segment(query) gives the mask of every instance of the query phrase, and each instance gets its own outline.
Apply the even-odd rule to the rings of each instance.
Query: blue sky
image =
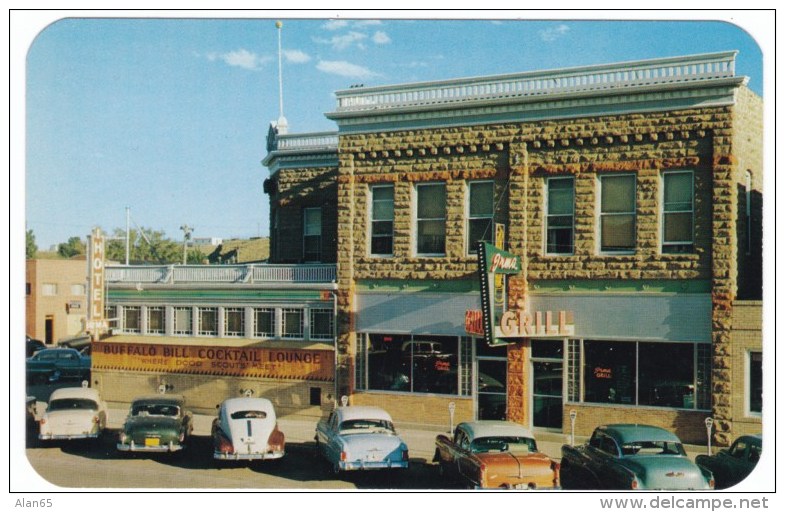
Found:
[[[181,224],[193,225],[195,237],[248,237],[268,234],[268,203],[261,186],[268,171],[259,163],[265,156],[265,139],[270,121],[278,118],[277,19],[282,19],[284,110],[291,132],[333,130],[336,126],[322,114],[335,109],[334,91],[356,84],[376,85],[556,68],[739,49],[736,72],[750,77],[749,87],[763,95],[763,53],[750,33],[727,21],[596,21],[569,19],[541,20],[351,20],[348,12],[339,19],[292,19],[261,11],[256,19],[67,18],[53,21],[27,42],[25,86],[25,226],[33,230],[41,250],[74,236],[85,237],[94,225],[109,230],[125,226],[125,206],[137,225],[164,230],[171,238],[182,239]],[[754,34],[754,24],[744,26]]]

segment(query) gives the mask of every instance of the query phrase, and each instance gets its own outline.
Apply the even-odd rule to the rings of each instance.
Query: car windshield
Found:
[[[623,456],[659,455],[678,455],[685,456],[686,453],[681,443],[662,441],[639,441],[621,445]]]
[[[369,433],[369,432],[378,433],[395,433],[392,423],[389,421],[377,419],[356,419],[342,422],[339,428],[339,433],[344,434]]]
[[[48,405],[47,410],[50,412],[54,411],[73,410],[97,410],[98,407],[95,401],[83,398],[63,398],[61,399],[52,400]]]
[[[471,444],[470,448],[473,453],[497,453],[501,452],[522,453],[537,452],[536,440],[526,437],[506,436],[497,436],[493,437],[484,437],[475,439]]]
[[[175,405],[163,404],[135,404],[132,409],[132,416],[146,416],[150,415],[159,416],[168,416],[175,417],[179,415],[179,407]]]
[[[267,413],[263,411],[255,410],[246,410],[244,411],[238,411],[231,413],[230,417],[235,420],[240,419],[264,419],[267,417]]]

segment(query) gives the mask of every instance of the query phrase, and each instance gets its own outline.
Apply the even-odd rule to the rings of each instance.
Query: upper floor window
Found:
[[[147,319],[146,334],[165,334],[165,307],[155,306],[157,307],[147,307]]]
[[[43,283],[42,286],[42,292],[41,292],[43,296],[56,296],[57,294],[57,284],[53,283]]]
[[[86,295],[86,288],[84,284],[72,284],[70,287],[70,294],[74,296],[82,296]]]
[[[314,262],[321,261],[321,247],[322,215],[321,208],[305,208],[303,211],[304,224],[303,235],[303,257],[304,261],[310,261]]]
[[[141,307],[137,306],[127,306],[123,308],[123,331],[127,333],[141,333]]]
[[[416,209],[417,215],[416,234],[416,250],[418,255],[444,255],[446,244],[446,187],[444,183],[418,184],[416,190]]]
[[[572,254],[574,250],[574,177],[555,177],[547,179],[546,210],[546,254]]]
[[[371,255],[393,255],[393,221],[394,187],[391,185],[380,186],[372,187],[371,192]]]
[[[663,189],[662,204],[662,253],[682,253],[691,252],[694,247],[694,181],[693,171],[667,171],[662,174]]]
[[[218,334],[218,308],[207,307],[205,308],[198,308],[198,335],[215,336]]]
[[[173,333],[176,335],[191,335],[193,332],[193,324],[192,320],[193,316],[193,309],[190,307],[174,307],[174,328]]]
[[[224,336],[231,337],[241,337],[245,335],[245,312],[244,308],[225,308],[224,313]]]
[[[331,340],[334,334],[333,329],[333,309],[310,309],[310,338],[316,340]]]
[[[275,310],[270,308],[254,308],[254,337],[271,338],[275,337]]]
[[[599,177],[600,189],[600,252],[633,252],[636,245],[636,175],[606,175]]]
[[[494,198],[494,181],[469,182],[468,215],[468,253],[475,254],[477,250],[477,244],[481,241],[492,242],[493,232]]]
[[[303,309],[299,308],[284,308],[282,311],[282,337],[289,339],[304,339],[304,324]]]

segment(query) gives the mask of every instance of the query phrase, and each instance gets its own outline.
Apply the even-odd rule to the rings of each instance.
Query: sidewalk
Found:
[[[397,424],[396,429],[409,448],[411,459],[424,459],[427,463],[432,460],[435,449],[435,437],[442,433],[448,433],[449,425],[445,425],[444,429],[433,427],[408,424]],[[291,416],[278,418],[279,429],[284,432],[287,442],[296,443],[308,443],[313,442],[316,424],[316,420],[302,419]],[[561,459],[561,446],[570,442],[570,435],[556,432],[534,431],[539,450],[554,459]],[[214,416],[199,414],[194,414],[194,434],[200,436],[210,436]],[[127,413],[127,409],[109,408],[107,427],[111,429],[121,429]],[[696,455],[706,453],[706,446],[683,445],[690,459],[694,460]],[[585,443],[589,438],[576,435],[575,444],[579,445]]]

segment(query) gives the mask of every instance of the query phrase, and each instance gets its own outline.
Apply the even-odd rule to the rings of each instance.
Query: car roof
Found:
[[[73,387],[69,387],[67,388],[60,388],[53,391],[50,396],[49,401],[65,398],[88,398],[96,401],[100,401],[100,396],[99,391],[93,388]]]
[[[140,403],[151,403],[172,405],[176,405],[181,406],[184,402],[184,397],[181,395],[172,395],[159,394],[155,395],[150,395],[137,397],[133,399],[133,404]]]
[[[465,431],[471,440],[478,438],[504,436],[534,438],[532,432],[519,424],[510,421],[496,420],[479,420],[481,421],[463,422],[457,426]]]
[[[647,441],[672,442],[681,443],[681,440],[673,433],[663,428],[649,425],[635,424],[614,424],[597,427],[596,429],[604,432],[613,438],[619,444],[624,444]]]
[[[758,445],[762,444],[762,434],[748,434],[746,435],[742,435],[737,438],[736,441],[741,440],[758,444]]]
[[[228,398],[222,404],[223,408],[230,414],[237,411],[254,410],[262,410],[266,412],[274,411],[274,407],[270,400],[264,398],[244,397]]]
[[[78,353],[78,350],[68,347],[52,347],[50,348],[45,348],[40,350],[36,352],[36,354],[47,353],[67,352],[74,352]]]
[[[339,407],[336,411],[341,421],[360,419],[376,419],[390,421],[392,422],[392,418],[386,411],[381,408],[372,406],[348,406],[344,407]]]

